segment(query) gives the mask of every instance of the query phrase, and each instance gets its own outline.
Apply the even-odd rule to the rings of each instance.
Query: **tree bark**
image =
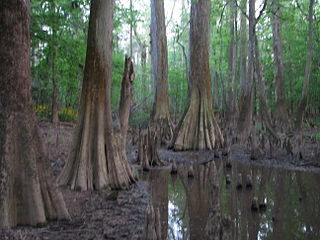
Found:
[[[133,11],[132,0],[130,0],[130,56],[132,59],[133,55]]]
[[[241,3],[241,8],[244,13],[241,13],[240,28],[240,40],[239,55],[240,61],[239,59],[240,75],[240,90],[245,89],[246,82],[247,66],[247,62],[248,50],[247,43],[248,45],[247,36],[248,32],[247,31],[247,19],[245,14],[243,14],[247,12],[247,0],[242,0]]]
[[[139,137],[138,150],[138,161],[142,166],[145,171],[147,171],[152,167],[165,165],[165,163],[160,159],[159,152],[161,143],[160,138],[159,132],[161,131],[161,126],[158,124],[154,124],[150,123],[146,131],[141,133]]]
[[[114,189],[126,189],[135,180],[128,162],[127,161],[125,149],[122,144],[121,134],[115,134],[113,130],[113,125],[111,107],[111,70],[112,48],[112,30],[113,0],[92,0],[91,5],[89,24],[87,53],[81,97],[79,113],[79,117],[74,136],[70,157],[58,179],[59,184],[69,184],[71,189],[82,190],[87,190],[100,189],[109,186]]]
[[[254,69],[254,61],[255,47],[254,32],[256,19],[255,18],[255,0],[249,0],[249,52],[246,79],[241,85],[239,105],[240,112],[238,121],[237,126],[239,140],[242,141],[246,140],[249,136],[252,125],[253,103],[253,91]]]
[[[56,67],[57,47],[55,46],[56,42],[57,29],[56,28],[56,22],[55,18],[56,10],[55,1],[51,1],[50,3],[51,7],[50,11],[51,10],[54,17],[52,20],[52,34],[50,43],[51,45],[50,50],[51,48],[52,54],[51,64],[52,84],[53,89],[52,96],[52,109],[51,120],[54,125],[56,125],[59,123],[58,106],[58,93],[59,95],[58,87],[57,72]]]
[[[210,0],[196,0],[191,2],[190,40],[190,68],[189,79],[191,83],[191,90],[188,105],[183,116],[178,125],[173,137],[172,146],[175,150],[187,150],[192,149],[196,150],[205,149],[212,149],[217,145],[222,145],[223,139],[220,129],[214,115],[212,105],[212,98],[211,83],[209,63],[209,38],[210,6]]]
[[[230,29],[230,40],[229,44],[228,73],[229,71],[228,79],[229,81],[227,89],[227,98],[226,105],[227,109],[226,114],[226,120],[229,124],[233,125],[236,118],[236,105],[235,98],[236,98],[235,91],[236,93],[235,84],[236,68],[237,46],[236,34],[237,18],[236,3],[232,0],[231,0],[229,4],[230,6],[230,23],[229,21]]]
[[[152,201],[152,205],[154,209],[159,211],[159,219],[161,224],[156,223],[156,232],[161,229],[160,234],[156,234],[159,236],[158,239],[168,239],[168,184],[168,179],[169,181],[168,172],[164,171],[160,170],[160,171],[155,170],[157,171],[152,171],[151,174],[146,175],[146,177],[147,178],[143,179],[148,181],[150,185],[150,192]],[[159,229],[159,225],[160,225],[161,228]]]
[[[56,47],[53,47],[52,52],[53,50],[52,68],[52,83],[53,87],[52,102],[52,111],[51,120],[54,125],[56,125],[59,123],[58,106],[58,95],[59,93],[57,83],[56,68],[55,64],[56,58]]]
[[[156,88],[152,116],[152,121],[157,124],[160,125],[162,130],[160,134],[161,143],[165,143],[171,140],[173,133],[173,126],[170,117],[169,107],[168,86],[168,63],[167,42],[165,21],[164,4],[164,0],[151,0],[151,17],[152,15],[151,24],[151,51],[153,74],[154,83]]]
[[[273,43],[274,65],[274,74],[276,90],[276,114],[282,129],[288,121],[288,114],[286,106],[286,97],[284,83],[284,79],[283,72],[284,74],[282,55],[282,51],[281,28],[281,20],[280,22],[281,15],[281,11],[280,7],[279,0],[273,0],[272,5],[273,10],[272,21]]]
[[[119,113],[120,125],[121,129],[120,133],[123,141],[122,146],[125,150],[126,147],[126,142],[128,126],[130,112],[130,108],[132,104],[133,84],[134,79],[135,75],[134,73],[133,64],[131,60],[131,58],[126,56],[125,59],[125,63],[123,76],[122,83],[120,100],[119,109]]]
[[[0,50],[0,59],[1,63],[0,68],[0,141],[0,228],[7,227],[13,227],[19,225],[33,225],[42,224],[51,219],[66,219],[70,218],[61,193],[57,188],[53,182],[53,176],[48,162],[33,108],[31,93],[30,50],[29,14],[30,6],[30,1],[14,0],[0,1],[0,45],[3,46]]]
[[[307,51],[306,62],[304,80],[303,87],[302,96],[300,100],[299,105],[296,116],[296,121],[295,125],[297,131],[300,131],[302,126],[303,116],[304,118],[305,109],[307,105],[307,101],[309,89],[310,76],[311,72],[312,64],[312,57],[314,52],[313,41],[313,18],[314,6],[315,0],[310,0],[308,16],[308,49]]]
[[[264,76],[261,64],[260,63],[260,59],[258,42],[257,37],[255,32],[254,31],[255,45],[255,60],[254,58],[255,68],[256,78],[258,81],[258,95],[260,103],[260,111],[262,120],[265,124],[267,129],[272,136],[276,139],[280,138],[279,137],[275,130],[273,125],[272,122],[271,116],[268,109],[267,97],[266,96],[265,83]]]

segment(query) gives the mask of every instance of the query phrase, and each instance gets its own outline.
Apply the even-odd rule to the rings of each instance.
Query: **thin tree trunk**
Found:
[[[180,36],[182,35],[178,35],[177,39],[176,41],[181,48],[182,50],[183,58],[186,70],[186,78],[188,81],[189,83],[188,76],[189,69],[188,66],[188,58],[186,52],[185,46],[180,42]]]
[[[55,185],[53,181],[53,177],[45,151],[44,145],[42,140],[33,107],[31,92],[30,51],[29,13],[30,7],[30,1],[26,0],[9,0],[0,2],[0,45],[5,47],[0,48],[0,83],[1,87],[0,92],[0,202],[0,228],[17,226],[18,225],[33,225],[42,224],[51,219],[66,219],[70,218],[60,191]]]
[[[280,22],[281,14],[279,0],[273,0],[272,5],[273,10],[272,19],[273,43],[274,67],[274,74],[276,89],[275,94],[276,92],[276,115],[280,125],[280,129],[286,125],[288,121],[288,114],[286,104],[286,97],[284,83],[284,79],[283,72],[284,74],[282,55],[282,51],[281,28],[281,20]]]
[[[52,111],[51,120],[54,125],[56,125],[59,123],[58,108],[58,93],[57,78],[55,62],[56,62],[56,47],[53,47],[53,51],[52,68],[52,83],[53,87],[52,102]]]
[[[80,105],[78,122],[75,131],[70,157],[58,179],[59,184],[67,184],[71,186],[71,189],[84,190],[100,189],[109,186],[114,189],[124,189],[129,187],[135,180],[126,157],[126,153],[120,137],[114,134],[111,107],[111,70],[112,48],[112,26],[113,4],[113,0],[92,0],[91,5],[89,24],[87,53],[82,91]]]
[[[240,70],[240,89],[244,89],[246,84],[247,64],[247,59],[248,53],[247,55],[248,50],[247,43],[248,45],[247,36],[247,19],[245,15],[246,14],[243,14],[247,12],[247,0],[242,0],[241,3],[241,9],[245,12],[241,13],[240,28],[240,45],[239,49],[240,57],[239,55],[240,61],[239,60]]]
[[[173,126],[170,117],[169,107],[168,84],[168,63],[167,42],[165,21],[164,2],[163,0],[151,0],[151,40],[153,77],[156,89],[153,108],[152,116],[152,120],[153,124],[157,124],[161,126],[160,139],[163,144],[171,140],[173,133]]]
[[[222,145],[223,139],[220,129],[214,115],[212,105],[212,93],[209,63],[209,36],[210,8],[210,0],[198,0],[191,2],[190,40],[190,71],[189,79],[191,83],[191,91],[188,105],[186,108],[185,112],[176,129],[173,137],[172,146],[175,150],[202,149],[212,149],[217,145]]]
[[[130,0],[130,57],[133,58],[133,11],[132,0]]]
[[[274,138],[278,139],[278,136],[272,124],[272,120],[268,109],[268,105],[266,96],[265,83],[264,76],[261,64],[260,63],[260,59],[258,42],[257,38],[256,33],[254,33],[255,43],[255,64],[255,68],[256,78],[258,81],[258,95],[260,102],[260,111],[262,120],[265,124],[267,129]]]
[[[52,111],[51,120],[54,125],[56,125],[59,123],[58,108],[58,90],[56,62],[57,62],[57,47],[53,44],[56,44],[57,29],[56,28],[56,21],[57,20],[53,19],[52,28],[51,49],[52,53],[51,68],[53,93],[52,94]],[[51,10],[54,17],[55,19],[56,10],[55,1],[51,1]]]
[[[142,91],[141,98],[144,103],[145,103],[143,107],[144,107],[145,110],[147,110],[147,105],[145,100],[147,96],[146,93],[150,92],[149,91],[149,86],[147,86],[146,82],[147,76],[148,74],[146,73],[147,69],[146,70],[147,58],[147,46],[145,42],[141,40],[137,32],[136,26],[133,26],[133,30],[135,37],[136,40],[139,46],[141,55],[140,54],[141,72],[141,84],[143,89],[145,89],[146,90]]]
[[[240,111],[239,116],[237,127],[239,140],[243,141],[247,139],[251,129],[252,125],[253,103],[253,86],[254,86],[253,82],[254,76],[254,61],[255,47],[254,32],[256,19],[255,18],[255,0],[249,0],[249,52],[246,79],[241,85],[241,88],[239,104]]]
[[[236,5],[234,1],[235,0],[231,0],[229,4],[230,6],[230,37],[231,37],[229,45],[228,71],[229,72],[228,79],[229,81],[227,89],[227,98],[226,105],[227,109],[226,114],[226,119],[228,123],[229,124],[233,125],[234,120],[236,119],[235,92],[235,86],[236,64],[237,50],[236,29],[237,22]]]
[[[128,126],[130,112],[130,108],[132,104],[133,84],[134,79],[135,75],[134,73],[133,64],[131,60],[131,58],[126,56],[125,59],[125,63],[123,76],[122,83],[120,100],[119,109],[119,115],[121,130],[121,135],[123,143],[122,143],[124,150],[126,147],[126,142]]]
[[[146,65],[147,67],[147,45],[143,42],[141,47],[141,57],[142,77],[141,81],[142,85],[143,88],[147,90],[148,91],[142,91],[142,98],[145,104],[144,105],[144,109],[147,109],[147,101],[144,100],[147,96],[146,92],[149,92],[149,87],[146,82],[146,81],[148,77],[147,70]]]
[[[305,73],[304,78],[303,89],[302,94],[296,116],[296,122],[295,124],[297,132],[301,130],[304,115],[307,104],[309,89],[309,85],[311,72],[312,64],[312,57],[314,52],[313,41],[313,18],[314,6],[315,0],[310,0],[308,18],[308,47],[306,59]]]

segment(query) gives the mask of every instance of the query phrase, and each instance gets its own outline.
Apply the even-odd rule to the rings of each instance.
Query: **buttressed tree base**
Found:
[[[59,184],[67,184],[71,186],[71,189],[84,191],[109,187],[113,189],[127,189],[135,180],[131,168],[127,160],[123,140],[114,132],[110,101],[111,97],[111,70],[112,48],[112,27],[113,1],[97,0],[93,0],[91,4],[88,38],[88,43],[83,85],[81,96],[79,117],[76,128],[72,147],[70,157],[58,179]]]
[[[33,106],[31,95],[30,50],[29,14],[30,2],[20,0],[16,1],[10,0],[0,2],[0,45],[4,47],[0,47],[0,110],[0,228],[9,227],[13,227],[19,225],[34,225],[44,224],[47,220],[54,219],[69,219],[70,217],[61,193],[59,189],[55,186],[43,142],[42,142]]]
[[[190,80],[191,82],[189,91],[190,95],[189,103],[181,120],[174,134],[172,142],[172,148],[175,150],[212,150],[216,146],[221,146],[223,142],[223,136],[214,116],[212,105],[212,99],[210,75],[209,62],[209,46],[208,44],[209,38],[210,6],[210,1],[207,0],[191,1],[190,41]]]

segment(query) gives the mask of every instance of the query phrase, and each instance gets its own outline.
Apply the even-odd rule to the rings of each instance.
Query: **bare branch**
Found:
[[[237,8],[239,8],[243,15],[248,19],[249,19],[249,17],[246,13],[246,11],[239,6],[237,0],[234,0],[236,4]]]
[[[264,0],[263,6],[260,12],[258,17],[256,19],[255,24],[257,24],[261,17],[265,9],[267,4],[267,0]]]
[[[299,0],[296,0],[296,3],[297,7],[300,11],[303,16],[304,16],[307,20],[308,16],[303,10],[301,6],[298,1]]]
[[[224,5],[221,13],[219,21],[219,25],[221,25],[223,14],[224,16],[224,13],[226,6],[230,3],[227,1]]]

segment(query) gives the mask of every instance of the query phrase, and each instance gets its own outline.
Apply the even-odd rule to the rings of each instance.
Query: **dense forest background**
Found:
[[[191,239],[203,239],[202,234],[231,240],[231,223],[250,239],[261,233],[260,228],[280,236],[282,227],[288,233],[319,237],[317,211],[306,211],[320,199],[317,182],[320,165],[320,8],[318,0],[135,0],[80,0],[76,1],[58,0],[10,0],[0,2],[0,46],[0,102],[0,239],[22,239],[24,234],[53,235],[62,240],[61,233],[68,239],[96,239],[98,235],[106,239],[118,239],[126,236],[137,240],[143,235],[148,239],[165,239],[169,231],[170,195],[178,193],[176,206],[184,208],[181,220],[186,217],[189,226],[182,235],[189,234]],[[282,209],[291,210],[290,220],[302,216],[301,223],[294,228],[293,224],[283,221]],[[42,228],[1,229],[28,224]],[[221,215],[227,205],[231,208],[230,217]],[[292,195],[286,194],[285,189],[297,191]],[[287,205],[285,199],[290,200],[297,206]],[[52,219],[67,220],[47,224]],[[291,225],[292,229],[285,228],[283,223]],[[44,121],[38,126],[37,117]],[[196,223],[202,226],[194,231]],[[239,221],[241,215],[247,219]]]
[[[53,113],[57,112],[60,121],[76,121],[86,50],[86,45],[89,11],[89,0],[71,1],[62,0],[58,1],[45,0],[47,1],[32,1],[32,24],[31,28],[32,38],[32,92],[38,116],[42,119],[58,118]],[[124,56],[132,53],[135,70],[134,102],[131,108],[131,124],[146,124],[152,110],[155,89],[151,74],[150,37],[150,2],[145,0],[130,1],[116,0],[114,16],[112,71],[112,109],[118,109],[124,60]],[[239,111],[240,86],[246,70],[248,58],[248,11],[246,7],[247,1],[229,1],[212,0],[210,40],[210,66],[214,106],[221,116],[226,116],[231,101],[235,107],[235,111]],[[280,12],[280,39],[282,46],[282,54],[285,103],[291,120],[295,115],[302,95],[308,45],[308,17],[309,1],[293,0],[278,1]],[[166,0],[165,5],[166,23],[168,43],[168,73],[170,112],[173,119],[178,119],[182,114],[188,99],[188,71],[190,0]],[[255,17],[260,18],[256,25],[257,40],[260,53],[260,60],[266,88],[266,95],[271,112],[274,113],[276,106],[274,40],[272,27],[275,13],[274,1],[268,1],[264,7],[264,1],[257,1]],[[316,117],[320,110],[320,8],[318,3],[314,5],[313,37],[312,41],[313,55],[311,65],[310,82],[306,112],[306,117],[311,125],[320,125],[319,121]],[[259,112],[258,91],[254,91],[254,111]],[[254,89],[258,88],[258,81],[254,81]]]

